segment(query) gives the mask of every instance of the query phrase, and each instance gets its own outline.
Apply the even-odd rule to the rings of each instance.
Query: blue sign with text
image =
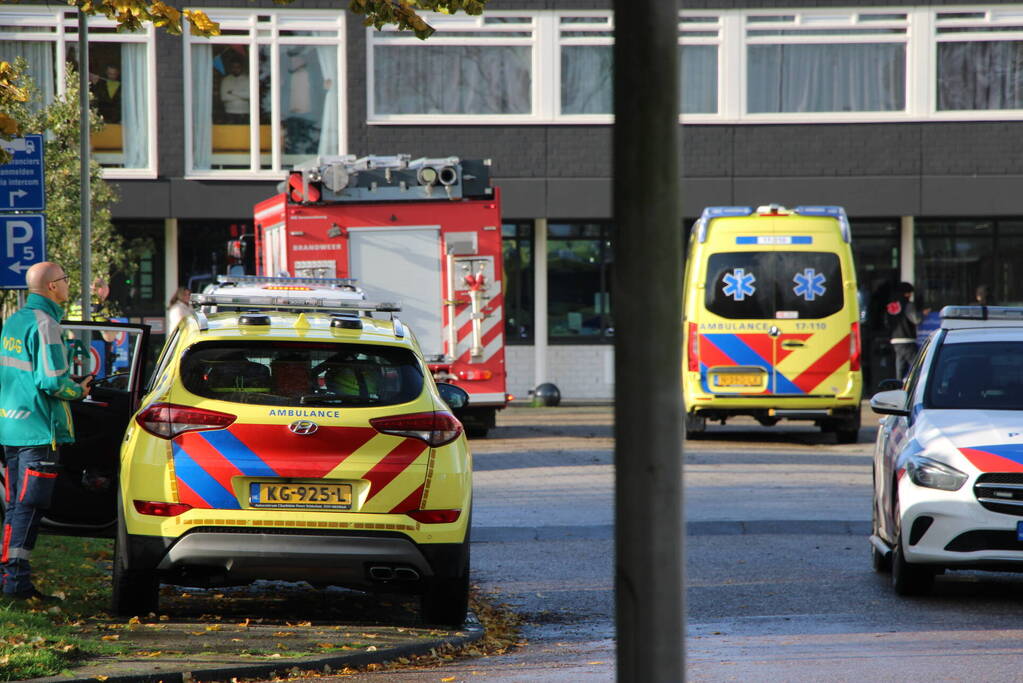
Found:
[[[45,197],[43,151],[43,136],[38,133],[11,140],[0,140],[0,145],[13,155],[11,161],[0,166],[0,212],[21,211],[41,211],[45,209]]]
[[[34,264],[45,260],[45,216],[37,214],[8,215],[0,214],[0,288],[22,289],[26,288],[25,271]]]

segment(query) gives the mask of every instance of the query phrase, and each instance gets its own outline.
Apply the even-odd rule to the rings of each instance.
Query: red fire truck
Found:
[[[255,205],[255,263],[257,275],[355,279],[371,299],[401,302],[401,318],[414,332],[437,380],[458,384],[470,394],[470,406],[459,414],[470,436],[483,436],[494,426],[496,411],[507,405],[504,333],[500,191],[490,185],[490,160],[468,160],[455,157],[410,159],[410,155],[353,157],[318,157],[294,168],[276,196]]]

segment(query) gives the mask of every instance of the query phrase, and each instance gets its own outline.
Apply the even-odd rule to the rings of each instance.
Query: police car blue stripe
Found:
[[[771,363],[764,359],[755,351],[733,334],[715,334],[702,335],[707,338],[738,365],[759,366],[769,371],[773,370]],[[802,394],[806,393],[781,373],[775,370],[774,375],[774,384],[773,393],[788,394]]]
[[[211,430],[199,433],[203,438],[227,460],[246,476],[261,476],[274,477],[279,476],[277,472],[263,461],[260,457],[243,443],[234,435],[227,430]]]
[[[968,447],[974,450],[983,451],[1012,461],[1023,465],[1023,444],[1004,444],[1002,445],[992,445],[976,446]]]
[[[175,472],[178,478],[206,502],[211,508],[224,509],[237,509],[241,507],[234,494],[228,491],[207,472],[182,448],[176,442],[172,443]]]

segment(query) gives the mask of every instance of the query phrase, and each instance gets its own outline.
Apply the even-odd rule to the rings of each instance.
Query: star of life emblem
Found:
[[[723,280],[725,284],[723,288],[723,293],[737,301],[742,301],[747,297],[752,297],[756,290],[754,284],[757,278],[751,273],[746,273],[745,268],[735,268],[732,272],[724,275]]]
[[[793,289],[794,293],[809,302],[826,293],[826,289],[824,285],[826,279],[824,275],[816,272],[814,268],[805,268],[802,273],[798,273],[792,278],[796,285]]]

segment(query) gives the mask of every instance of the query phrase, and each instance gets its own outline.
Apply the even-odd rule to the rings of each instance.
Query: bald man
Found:
[[[67,403],[89,395],[91,376],[78,384],[69,377],[69,355],[59,323],[63,312],[62,304],[68,300],[69,277],[61,266],[51,261],[34,264],[25,274],[29,293],[26,305],[4,322],[0,347],[0,436],[5,462],[5,497],[7,508],[3,531],[0,576],[3,598],[47,602],[55,599],[39,592],[32,583],[29,559],[37,537],[42,514],[50,505],[59,466],[59,445],[74,442],[73,425]]]

